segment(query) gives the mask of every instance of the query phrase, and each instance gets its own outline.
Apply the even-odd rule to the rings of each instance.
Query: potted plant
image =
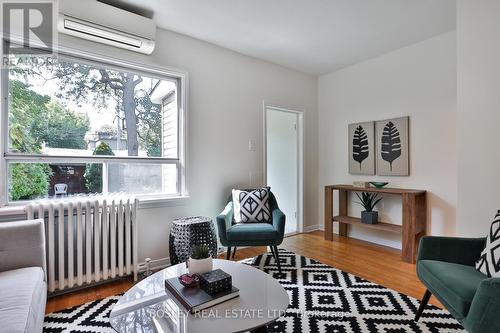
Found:
[[[187,266],[190,274],[199,274],[211,271],[213,267],[212,258],[210,255],[210,248],[206,245],[199,245],[193,247],[192,252],[190,257],[187,261]]]
[[[368,224],[376,224],[378,221],[378,212],[373,210],[376,205],[383,199],[378,197],[378,193],[370,193],[364,192],[359,195],[359,193],[355,193],[360,201],[356,203],[361,205],[364,209],[361,213],[361,222]]]

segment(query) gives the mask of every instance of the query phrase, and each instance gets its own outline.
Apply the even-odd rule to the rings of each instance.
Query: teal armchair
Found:
[[[486,238],[471,238],[437,237],[427,236],[422,238],[417,259],[417,276],[427,288],[414,320],[418,321],[431,295],[435,296],[443,305],[462,325],[470,333],[489,333],[500,332],[500,278],[490,278],[475,269],[475,264],[485,246]]]
[[[281,272],[281,266],[279,258],[279,252],[277,248],[283,240],[285,229],[285,215],[279,208],[275,197],[270,191],[270,207],[273,220],[269,223],[243,223],[235,224],[233,216],[233,206],[232,197],[230,196],[224,209],[217,217],[217,223],[219,238],[222,245],[227,247],[226,259],[230,260],[232,248],[233,250],[233,259],[237,247],[246,246],[269,246],[278,266],[279,271]]]

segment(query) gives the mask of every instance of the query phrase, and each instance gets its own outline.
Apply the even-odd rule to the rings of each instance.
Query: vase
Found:
[[[211,271],[213,267],[212,257],[210,257],[202,259],[193,259],[190,256],[186,262],[187,267],[190,274],[200,274]]]
[[[361,222],[367,224],[377,224],[378,222],[378,212],[376,211],[362,211],[361,214]]]

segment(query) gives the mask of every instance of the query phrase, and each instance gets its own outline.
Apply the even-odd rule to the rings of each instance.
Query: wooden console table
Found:
[[[347,229],[348,225],[352,225],[394,233],[402,235],[402,260],[406,262],[415,263],[418,246],[421,237],[425,235],[426,231],[427,207],[425,190],[420,190],[397,188],[385,188],[379,189],[371,187],[369,188],[360,188],[349,185],[327,185],[325,188],[325,240],[333,240],[333,222],[339,222],[339,236],[347,236]],[[398,195],[402,197],[402,225],[398,225],[380,222],[377,224],[366,224],[362,223],[360,218],[348,216],[348,192],[372,192],[384,194]],[[333,215],[333,190],[339,190],[339,212],[337,216]]]

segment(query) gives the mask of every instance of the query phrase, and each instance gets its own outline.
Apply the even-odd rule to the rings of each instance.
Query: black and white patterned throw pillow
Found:
[[[496,215],[491,225],[489,233],[487,237],[486,246],[481,255],[479,259],[476,263],[476,269],[482,273],[490,277],[500,277],[500,209]]]
[[[270,187],[265,187],[263,188],[257,189],[250,191],[232,190],[232,196],[234,208],[234,221],[237,223],[250,223],[254,222],[261,223],[271,222],[271,214],[269,200]]]

